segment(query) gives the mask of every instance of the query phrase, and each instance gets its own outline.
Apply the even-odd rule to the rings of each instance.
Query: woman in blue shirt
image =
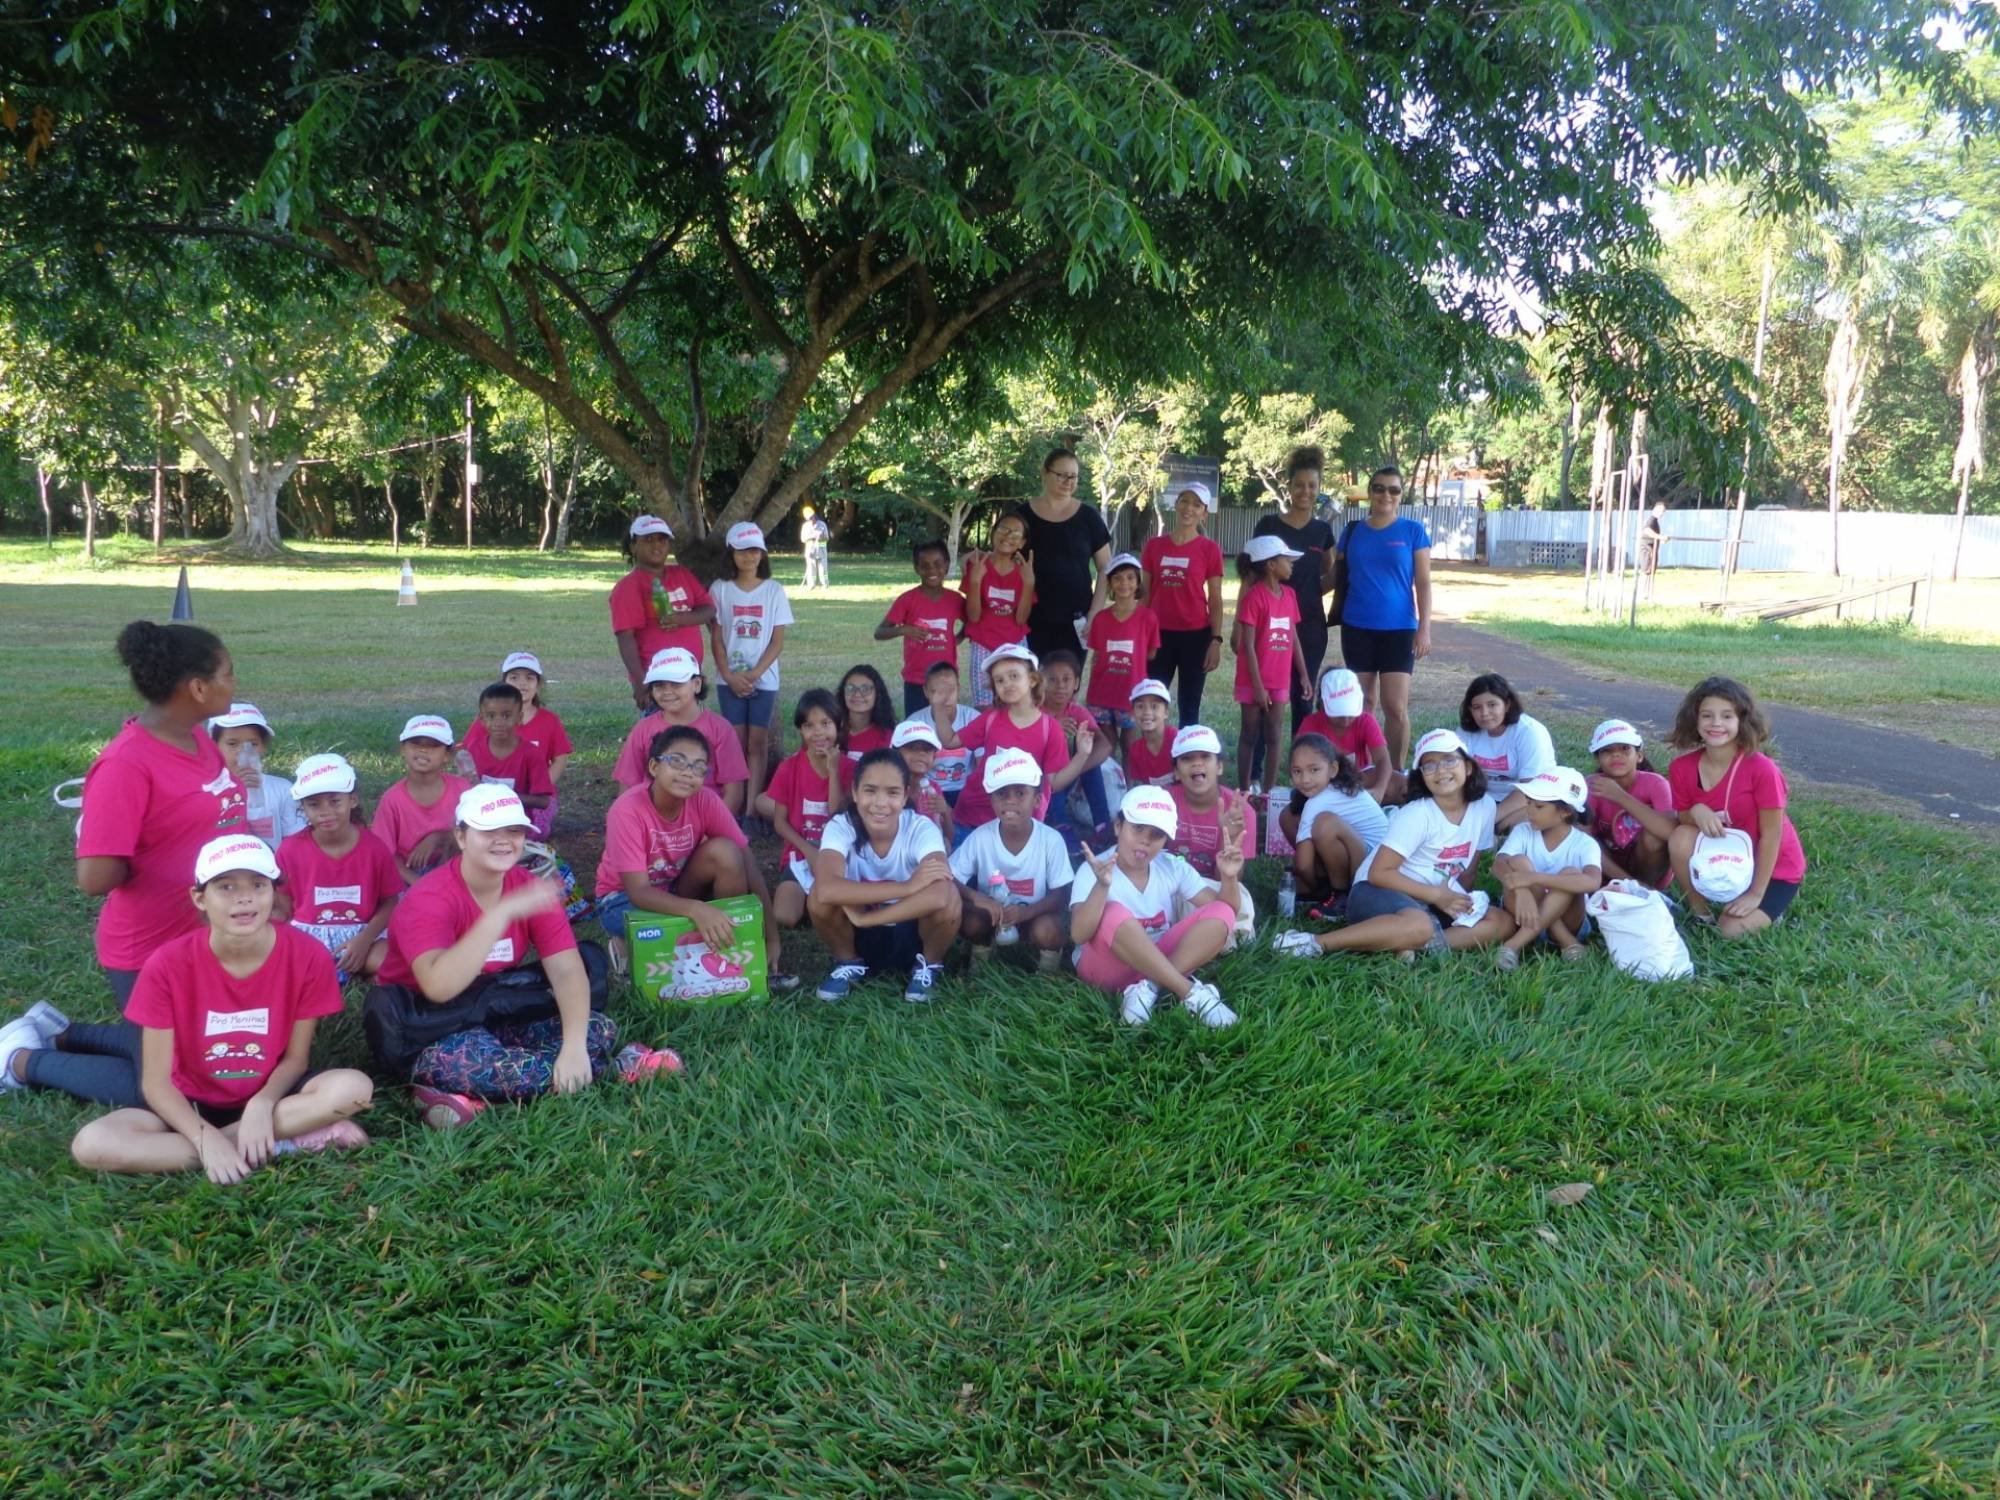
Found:
[[[1345,585],[1338,600],[1343,664],[1356,673],[1363,690],[1366,710],[1379,715],[1392,764],[1402,766],[1409,747],[1409,692],[1415,661],[1429,652],[1432,602],[1430,563],[1431,539],[1422,521],[1399,516],[1404,481],[1398,468],[1384,465],[1369,477],[1369,515],[1345,527],[1336,548],[1336,570],[1345,563]]]

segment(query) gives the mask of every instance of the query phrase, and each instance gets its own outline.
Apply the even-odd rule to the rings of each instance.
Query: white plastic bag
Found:
[[[1612,963],[1622,971],[1645,980],[1689,977],[1695,972],[1690,954],[1674,923],[1673,914],[1660,892],[1639,882],[1621,879],[1609,882],[1585,899],[1586,911],[1602,931]]]

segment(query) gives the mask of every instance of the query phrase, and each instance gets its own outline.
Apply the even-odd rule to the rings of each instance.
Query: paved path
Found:
[[[2000,760],[1978,752],[1788,704],[1770,703],[1786,769],[1814,782],[1863,788],[1885,797],[1907,801],[1938,818],[2000,827]],[[1463,625],[1440,622],[1433,625],[1433,654],[1418,669],[1419,683],[1442,662],[1468,672],[1503,669],[1512,681],[1550,692],[1563,708],[1589,718],[1626,717],[1656,738],[1664,738],[1685,689],[1633,679],[1605,680],[1525,645]]]

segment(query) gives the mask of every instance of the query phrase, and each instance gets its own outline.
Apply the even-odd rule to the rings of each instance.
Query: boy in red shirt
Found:
[[[631,522],[626,545],[634,566],[610,591],[611,624],[636,707],[645,712],[652,702],[643,679],[648,666],[662,649],[679,646],[699,660],[704,650],[704,628],[714,620],[716,611],[711,595],[689,569],[669,563],[673,534],[664,519],[644,514]]]
[[[478,719],[486,734],[477,745],[469,734],[466,743],[483,783],[499,785],[511,789],[535,818],[534,825],[538,837],[546,837],[550,831],[544,818],[551,806],[555,789],[549,774],[546,757],[540,746],[520,733],[523,699],[518,689],[502,681],[489,685],[480,696]]]
[[[898,597],[875,630],[875,639],[885,641],[900,638],[903,642],[904,717],[914,716],[926,707],[925,678],[931,664],[943,661],[956,665],[958,641],[965,629],[966,611],[964,596],[944,586],[950,556],[944,542],[934,540],[917,544],[911,558],[921,583]]]

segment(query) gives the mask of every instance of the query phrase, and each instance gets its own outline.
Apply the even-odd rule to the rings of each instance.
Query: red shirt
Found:
[[[534,718],[519,725],[516,734],[540,748],[546,760],[551,763],[559,757],[573,753],[574,747],[562,722],[553,711],[544,708],[537,711]],[[488,736],[483,722],[475,720],[464,736],[464,745],[474,756],[476,764],[486,752]]]
[[[1047,778],[1068,765],[1071,755],[1065,733],[1055,718],[1043,711],[1025,728],[1014,723],[1004,707],[997,706],[983,714],[959,734],[963,745],[977,752],[971,774],[954,810],[955,826],[968,829],[993,820],[995,815],[983,782],[983,760],[1006,748],[1021,748],[1034,757],[1044,772],[1044,781],[1035,816],[1044,819],[1052,797]]]
[[[930,666],[939,661],[956,664],[958,633],[965,619],[965,602],[963,596],[947,587],[937,598],[931,597],[919,586],[906,591],[895,600],[885,618],[888,623],[899,626],[919,626],[926,632],[921,639],[904,639],[902,681],[921,685]]]
[[[1164,730],[1160,749],[1156,752],[1149,748],[1143,734],[1136,735],[1127,746],[1126,755],[1127,784],[1169,787],[1175,783],[1175,764],[1171,749],[1175,733],[1175,727],[1169,723]]]
[[[1089,705],[1125,712],[1129,711],[1132,686],[1147,675],[1147,663],[1161,643],[1159,619],[1147,605],[1136,605],[1130,618],[1119,620],[1110,606],[1091,618],[1089,629],[1090,677],[1085,699]]]
[[[1221,787],[1217,804],[1205,813],[1194,811],[1189,807],[1184,789],[1176,786],[1168,789],[1177,809],[1178,830],[1167,846],[1169,851],[1182,856],[1198,872],[1208,879],[1218,879],[1215,860],[1221,844],[1223,811],[1233,804],[1241,804],[1244,823],[1243,853],[1246,860],[1258,857],[1259,830],[1256,810],[1240,792]]]
[[[1142,570],[1148,581],[1147,605],[1155,612],[1161,630],[1209,630],[1208,580],[1224,576],[1224,560],[1218,543],[1200,534],[1184,545],[1163,534],[1148,540],[1141,552]]]
[[[1259,581],[1248,585],[1238,609],[1238,623],[1255,654],[1263,684],[1273,701],[1289,701],[1293,675],[1293,650],[1298,618],[1297,596],[1289,589],[1281,586],[1275,591],[1266,583]],[[1246,655],[1238,655],[1234,696],[1239,703],[1255,702]]]
[[[868,750],[890,746],[893,731],[880,728],[872,724],[858,733],[850,732],[843,757],[845,764],[842,771],[843,784],[851,784],[856,764]]]
[[[747,838],[719,797],[705,785],[670,819],[653,803],[651,786],[636,786],[619,796],[607,810],[605,847],[597,871],[595,895],[601,896],[624,890],[624,874],[643,871],[652,887],[670,892],[693,852],[710,837],[720,837],[740,847],[747,847]]]
[[[551,795],[556,789],[549,776],[547,760],[541,747],[517,732],[515,747],[505,756],[497,756],[483,735],[475,748],[469,733],[466,740],[466,746],[483,781],[501,784],[518,793],[533,795]]]
[[[783,807],[792,826],[807,843],[815,845],[819,843],[829,815],[831,788],[828,778],[815,771],[806,752],[801,749],[785,759],[778,767],[766,789],[775,803]],[[806,864],[792,846],[786,845],[787,863]],[[844,773],[849,763],[836,757],[835,763]]]
[[[128,862],[129,878],[105,897],[96,928],[96,960],[106,969],[138,970],[156,949],[182,934],[207,926],[189,898],[197,855],[204,844],[222,834],[246,829],[246,792],[209,736],[197,732],[193,751],[174,748],[131,719],[91,765],[84,781],[84,808],[77,835],[77,858],[116,857]]]
[[[1588,832],[1606,849],[1616,853],[1630,850],[1644,829],[1633,813],[1608,798],[1591,793],[1587,800]],[[1673,792],[1668,780],[1654,771],[1635,771],[1630,794],[1640,802],[1655,811],[1671,817],[1676,814]],[[1662,889],[1674,878],[1669,868],[1659,879]]]
[[[1779,853],[1770,878],[1792,884],[1800,881],[1808,866],[1795,828],[1787,814],[1788,790],[1782,771],[1771,758],[1759,752],[1742,753],[1716,786],[1705,790],[1700,787],[1699,764],[1703,751],[1691,751],[1672,760],[1667,774],[1676,812],[1685,812],[1699,803],[1721,812],[1730,826],[1748,833],[1755,853],[1758,846],[1761,810],[1780,810]]]
[[[982,612],[980,619],[967,625],[966,638],[983,649],[992,650],[1004,645],[1026,641],[1027,628],[1014,617],[1020,600],[1023,576],[1018,564],[1008,573],[997,572],[990,560],[981,572],[978,591]]]
[[[331,956],[318,942],[289,926],[274,927],[274,948],[254,973],[239,980],[214,955],[207,926],[166,943],[145,962],[125,1009],[125,1018],[142,1027],[172,1031],[171,1083],[189,1100],[214,1106],[239,1105],[256,1095],[284,1056],[296,1021],[339,1014],[344,1007]]]
[[[387,845],[372,832],[361,828],[356,844],[341,857],[330,856],[318,845],[310,828],[285,838],[276,855],[293,908],[292,921],[312,925],[368,923],[385,900],[400,894],[404,886],[399,868]]]
[[[671,562],[658,575],[637,567],[614,585],[609,598],[613,634],[634,632],[642,671],[658,651],[676,645],[689,651],[699,663],[703,658],[703,630],[698,625],[671,629],[661,628],[653,597],[653,581],[657,575],[666,589],[672,612],[684,612],[712,605],[711,595],[689,570]]]
[[[370,826],[371,831],[388,846],[398,860],[406,861],[419,843],[433,832],[455,828],[457,800],[473,784],[448,772],[441,775],[443,791],[436,801],[428,806],[420,805],[411,794],[406,780],[397,782],[388,788],[378,800]]]
[[[1386,738],[1374,715],[1364,712],[1354,716],[1344,732],[1334,730],[1331,718],[1317,709],[1301,722],[1299,734],[1317,733],[1325,736],[1337,750],[1351,758],[1364,776],[1372,772],[1377,762],[1375,752],[1379,749],[1386,758]]]
[[[450,948],[482,918],[482,909],[464,881],[461,855],[433,869],[408,890],[389,922],[387,950],[377,976],[380,983],[418,987],[412,961],[424,954]],[[561,904],[511,923],[486,956],[481,972],[493,972],[525,963],[531,953],[541,959],[576,948],[576,939]],[[536,878],[518,865],[502,878],[503,897]]]
[[[719,715],[709,710],[701,710],[690,726],[702,733],[709,746],[709,769],[703,783],[707,788],[718,789],[730,783],[747,780],[747,763],[733,727]],[[620,786],[629,788],[648,782],[647,764],[652,740],[670,726],[657,710],[641,718],[628,734],[613,771],[613,778]]]

